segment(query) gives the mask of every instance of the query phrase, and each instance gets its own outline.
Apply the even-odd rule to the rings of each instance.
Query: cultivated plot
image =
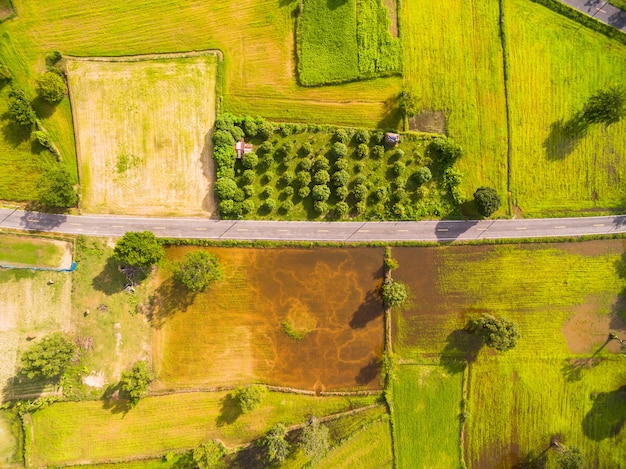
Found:
[[[156,295],[154,361],[162,386],[175,388],[228,385],[253,381],[318,391],[355,388],[379,388],[378,368],[383,344],[382,303],[376,292],[382,281],[382,249],[209,249],[219,258],[225,276],[204,293],[191,297],[173,283],[166,273]],[[169,248],[167,258],[174,261],[193,248]]]
[[[0,235],[0,265],[16,267],[35,267],[65,269],[70,269],[72,262],[72,246],[70,242],[40,238],[6,235]]]
[[[128,62],[111,62],[80,60],[69,60],[67,67],[73,110],[82,189],[82,207],[87,212],[151,215],[205,215],[213,213],[213,198],[211,192],[213,173],[210,151],[210,134],[216,113],[215,92],[217,56],[210,54],[196,57]]]

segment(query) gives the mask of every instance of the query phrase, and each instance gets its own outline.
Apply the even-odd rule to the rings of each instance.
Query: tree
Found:
[[[336,211],[338,218],[342,218],[349,213],[349,207],[347,203],[343,201],[336,203],[335,210]]]
[[[395,307],[399,306],[405,302],[407,296],[407,293],[405,285],[399,282],[395,281],[391,279],[386,279],[383,284],[381,292],[384,304],[388,307]]]
[[[56,73],[49,71],[43,74],[37,79],[36,88],[39,95],[46,101],[50,103],[56,103],[62,100],[65,94],[66,88],[63,78]]]
[[[78,196],[75,191],[69,174],[65,169],[59,166],[54,166],[43,173],[38,182],[39,191],[38,192],[38,198],[40,203],[46,206],[51,207],[66,208],[74,206],[78,203]]]
[[[122,391],[128,396],[129,404],[132,408],[138,403],[140,399],[146,395],[149,386],[152,381],[156,379],[156,375],[149,368],[145,361],[138,361],[132,367],[131,371],[122,373],[120,382]]]
[[[319,424],[319,422],[316,418],[312,417],[302,431],[300,438],[300,445],[303,451],[308,458],[311,458],[315,461],[319,460],[329,449],[329,431],[328,427]]]
[[[30,127],[34,125],[36,121],[36,115],[31,105],[21,91],[11,91],[10,96],[8,111],[9,116],[19,125],[25,127]]]
[[[220,443],[214,440],[210,440],[194,449],[192,454],[192,458],[194,463],[198,469],[220,469],[226,467],[225,464],[224,457],[226,453],[224,446]]]
[[[626,89],[618,86],[612,86],[604,90],[601,90],[591,97],[585,106],[584,111],[584,119],[590,123],[602,123],[609,125],[617,122],[626,116]]]
[[[127,232],[123,237],[118,240],[114,249],[114,257],[121,262],[129,265],[142,267],[152,265],[158,263],[164,256],[164,249],[158,241],[154,234],[148,231],[142,232]]]
[[[462,149],[459,145],[455,143],[453,139],[442,137],[438,137],[433,140],[429,146],[430,150],[435,152],[442,166],[447,167],[452,166],[457,159],[462,155]]]
[[[232,391],[231,396],[238,404],[243,414],[249,413],[260,405],[265,396],[267,391],[265,387],[261,385],[252,385],[246,387],[238,386]]]
[[[422,166],[415,171],[411,177],[415,180],[416,183],[420,186],[428,182],[432,179],[432,173],[428,167]]]
[[[488,217],[497,211],[501,204],[501,199],[495,189],[483,186],[477,189],[474,194],[474,203],[479,214],[485,217]]]
[[[420,109],[419,101],[417,97],[411,93],[407,91],[402,91],[400,98],[400,109],[403,115],[404,116],[409,118],[417,115]]]
[[[329,187],[324,184],[318,184],[320,185],[315,185],[312,190],[312,196],[314,200],[319,201],[327,201],[331,194]]]
[[[495,317],[484,313],[480,318],[470,321],[467,328],[469,332],[482,338],[486,345],[499,351],[506,351],[514,348],[521,335],[516,324],[508,319],[501,317]]]
[[[222,276],[217,257],[209,253],[202,251],[195,251],[185,255],[182,260],[175,265],[173,274],[175,279],[192,291],[197,292],[204,290],[209,284],[214,282]]]
[[[577,447],[570,447],[570,448],[562,452],[559,458],[559,464],[562,469],[582,469],[584,464],[584,460],[580,451]]]
[[[218,179],[215,183],[214,187],[214,191],[218,198],[222,200],[229,199],[234,199],[237,188],[237,183],[232,179],[227,177],[223,177]]]
[[[273,462],[275,461],[281,463],[285,460],[289,452],[290,446],[286,439],[286,430],[285,426],[279,423],[272,427],[265,437],[261,440],[261,444],[266,447],[268,452],[267,457],[269,462]]]
[[[76,347],[74,343],[67,339],[65,335],[61,333],[57,333],[44,337],[40,342],[35,344],[22,354],[21,359],[21,371],[27,375],[29,379],[39,376],[50,379],[59,377],[67,366],[68,366],[76,351]]]

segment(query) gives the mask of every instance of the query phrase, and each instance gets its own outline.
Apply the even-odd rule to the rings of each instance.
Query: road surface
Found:
[[[160,237],[235,240],[321,241],[360,242],[383,241],[439,241],[526,238],[595,235],[626,233],[626,216],[543,219],[395,222],[327,222],[224,220],[214,220],[198,218],[155,218],[106,215],[76,216],[49,214],[11,209],[0,209],[0,227],[21,230],[118,237],[129,231],[151,231]]]
[[[561,0],[566,4],[593,17],[626,33],[626,12],[610,4],[604,0]]]

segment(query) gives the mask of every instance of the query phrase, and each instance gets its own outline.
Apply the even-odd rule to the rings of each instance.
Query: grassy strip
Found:
[[[7,264],[23,266],[25,265],[54,268],[59,266],[65,250],[59,244],[41,239],[12,236],[13,235],[0,235],[0,264]]]
[[[626,11],[626,0],[609,0],[609,4],[610,4],[625,11]]]
[[[604,23],[558,0],[531,0],[575,21],[583,25],[588,28],[600,33],[610,38],[626,44],[626,34],[614,27]],[[611,0],[609,3],[615,4],[620,3],[619,5],[614,5],[626,10],[626,2],[623,0]]]
[[[443,368],[431,366],[398,365],[395,371],[396,376],[392,384],[392,389],[394,404],[393,418],[397,445],[396,468],[461,467],[462,458],[459,448],[460,423],[459,418],[460,409],[459,404],[462,398],[462,373],[448,374]]]
[[[35,413],[32,417],[33,440],[27,443],[28,460],[32,464],[64,464],[87,458],[96,461],[120,459],[142,454],[147,455],[193,447],[208,438],[218,438],[228,445],[240,444],[259,437],[273,425],[279,422],[289,425],[302,422],[310,415],[323,416],[370,404],[375,401],[376,397],[316,397],[268,392],[262,406],[249,414],[240,414],[236,404],[227,398],[227,392],[178,394],[143,399],[133,410],[126,409],[124,402],[69,402],[57,403]]]

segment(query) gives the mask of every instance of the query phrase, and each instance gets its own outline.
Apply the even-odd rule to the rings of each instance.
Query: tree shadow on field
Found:
[[[514,465],[513,464],[512,469],[542,469],[546,468],[547,464],[547,453],[550,448],[550,446],[537,455],[533,450],[528,453]]]
[[[586,134],[589,124],[584,118],[584,112],[580,111],[567,120],[562,119],[551,124],[549,133],[543,144],[544,149],[546,150],[546,156],[548,160],[563,160],[574,151],[579,142]]]
[[[119,269],[119,262],[112,257],[109,257],[106,262],[101,272],[92,279],[92,287],[96,290],[102,292],[106,295],[109,296],[122,291],[126,280],[124,274]]]
[[[614,437],[618,435],[626,422],[626,385],[614,391],[605,393],[599,393],[591,396],[594,402],[591,410],[585,416],[582,423],[582,428],[585,435],[595,441],[600,441],[610,437]]]
[[[30,399],[35,399],[41,396],[47,387],[54,383],[54,381],[39,377],[29,378],[18,370],[15,376],[7,379],[2,389],[2,401],[6,402],[6,401]]]
[[[479,338],[463,329],[459,329],[454,331],[447,336],[446,341],[446,345],[441,353],[440,363],[448,372],[453,373],[463,372],[466,366],[476,360],[478,353],[483,345],[483,341]]]
[[[381,363],[380,359],[374,356],[368,363],[368,364],[361,368],[358,375],[356,376],[355,380],[358,385],[363,386],[368,384],[376,379],[379,375]]]
[[[153,306],[147,316],[153,328],[160,329],[169,318],[178,312],[186,312],[189,307],[194,303],[197,293],[189,291],[188,289],[174,281],[172,277],[160,284],[154,295],[154,301]]]
[[[563,375],[567,381],[572,382],[581,380],[584,370],[590,369],[602,362],[602,358],[597,356],[612,340],[610,335],[603,344],[595,351],[591,357],[567,359],[561,369]]]
[[[384,310],[382,300],[373,290],[367,293],[364,301],[359,305],[358,309],[354,312],[349,324],[352,329],[361,329],[366,327],[368,323],[383,315]]]
[[[402,113],[400,109],[399,103],[400,99],[400,95],[394,95],[384,100],[384,112],[382,118],[378,123],[378,128],[396,129],[400,128],[400,124],[402,123]]]
[[[626,251],[616,263],[615,261],[615,268],[620,278],[625,281],[622,289],[618,296],[617,300],[612,307],[612,311],[615,315],[610,326],[612,330],[623,328],[623,323],[626,319]],[[626,218],[619,221],[623,224],[626,224]],[[618,318],[621,318],[622,324],[620,324]],[[621,224],[616,227],[620,228]]]
[[[123,413],[125,417],[131,408],[127,399],[120,397],[122,392],[120,383],[119,382],[113,385],[109,385],[105,390],[102,397],[103,409],[110,410],[112,414],[116,414]]]
[[[50,103],[45,100],[38,95],[32,102],[31,104],[33,108],[36,112],[39,117],[44,118],[48,118],[54,114],[56,110],[57,104]]]
[[[237,419],[242,413],[240,404],[237,400],[233,398],[231,393],[228,393],[221,401],[220,413],[216,420],[216,425],[219,427],[230,424],[234,423]]]
[[[3,139],[13,148],[17,148],[21,144],[29,140],[32,132],[32,127],[22,126],[10,120],[11,119],[7,112],[2,115],[2,120],[7,121],[2,129]]]

